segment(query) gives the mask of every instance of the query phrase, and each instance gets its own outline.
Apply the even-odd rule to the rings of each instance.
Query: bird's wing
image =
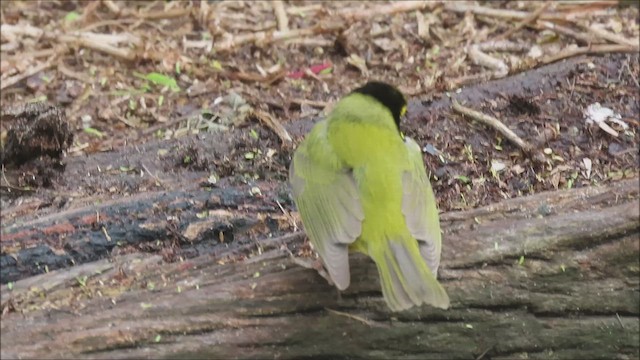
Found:
[[[431,271],[435,276],[440,263],[441,243],[441,237],[438,213],[435,197],[424,166],[421,149],[415,141],[406,136],[405,140],[409,155],[410,168],[403,173],[403,194],[402,211],[410,232],[418,241],[421,254]]]
[[[356,240],[361,233],[364,214],[358,193],[357,185],[349,169],[343,168],[338,169],[316,162],[308,152],[306,147],[302,146],[295,153],[290,166],[290,180],[294,199],[303,221],[306,232],[322,259],[333,281],[339,290],[345,290],[350,284],[350,275],[348,259],[348,245]],[[323,154],[330,157],[333,153],[329,150]]]

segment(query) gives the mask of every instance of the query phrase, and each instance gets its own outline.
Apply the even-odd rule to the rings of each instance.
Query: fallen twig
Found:
[[[242,71],[230,72],[225,73],[226,76],[231,79],[236,80],[251,82],[259,82],[264,84],[269,85],[273,84],[283,79],[286,75],[286,71],[281,70],[274,73],[263,75],[262,74],[246,72]]]
[[[306,105],[317,108],[323,109],[327,107],[330,103],[328,102],[303,99],[292,98],[289,101],[294,104],[301,105]]]
[[[524,45],[506,41],[494,41],[486,43],[470,45],[468,52],[471,59],[475,64],[487,67],[494,70],[494,75],[498,78],[506,76],[509,72],[509,68],[506,63],[485,53],[485,51],[497,51],[520,52],[526,51],[528,49],[528,45]]]
[[[480,122],[492,128],[500,133],[513,143],[522,149],[526,154],[533,154],[534,147],[526,141],[521,138],[499,120],[496,118],[463,106],[456,100],[452,98],[452,108],[457,112]]]
[[[9,190],[14,190],[24,192],[35,192],[35,189],[34,189],[27,187],[21,187],[13,186],[9,181],[6,176],[5,171],[5,166],[3,165],[2,164],[1,169],[2,179],[4,180],[5,184],[0,184],[0,188],[5,188]]]
[[[432,8],[439,4],[428,1],[399,1],[386,5],[382,5],[365,10],[361,8],[350,8],[344,9],[338,12],[338,16],[342,17],[348,20],[361,20],[370,18],[377,15],[391,15],[402,12],[407,12],[426,9],[424,8]]]
[[[563,59],[572,57],[580,55],[590,54],[613,53],[621,52],[624,53],[638,53],[638,47],[632,47],[624,45],[592,45],[594,46],[589,46],[573,48],[568,48],[554,55],[547,56],[541,60],[541,64],[547,64],[555,62]]]
[[[121,10],[118,5],[114,1],[110,0],[103,0],[102,3],[103,4],[110,10],[113,14],[118,15],[120,14]]]
[[[383,326],[380,324],[378,324],[372,321],[359,316],[350,314],[348,313],[335,310],[325,307],[325,311],[326,310],[337,315],[344,316],[351,319],[359,321],[369,326],[370,327],[379,326]]]
[[[289,27],[288,25],[289,21],[288,18],[286,10],[285,12],[284,4],[282,0],[276,0],[272,2],[272,3],[278,26],[278,31],[289,31]]]
[[[175,8],[173,9],[159,11],[147,12],[140,12],[135,15],[139,18],[149,20],[154,20],[167,19],[181,17],[187,15],[191,13],[191,8]]]
[[[57,40],[64,43],[76,43],[87,48],[108,54],[117,58],[130,61],[135,59],[135,53],[127,48],[120,48],[101,41],[97,38],[94,38],[85,33],[86,34],[70,35],[63,35],[58,37]]]
[[[571,37],[577,40],[577,42],[587,45],[592,43],[592,39],[588,36],[582,33],[579,33],[567,27],[560,25],[547,21],[538,21],[537,25],[549,30],[553,31],[557,33]]]
[[[482,15],[492,17],[515,19],[527,19],[531,14],[527,12],[514,10],[498,9],[480,6],[465,4],[467,3],[455,2],[447,2],[444,6],[445,10],[461,13],[470,12],[477,15]],[[541,13],[538,17],[544,20],[565,20],[565,14],[547,14]]]
[[[168,187],[166,185],[158,176],[151,172],[145,164],[144,162],[141,162],[141,165],[146,172],[156,181],[156,185],[158,185],[164,188],[164,189],[168,189]]]
[[[536,21],[541,15],[541,14],[552,4],[548,1],[544,3],[527,17],[523,19],[514,27],[510,29],[506,32],[496,39],[507,39],[513,34],[518,31],[522,28]]]
[[[10,87],[18,83],[23,80],[51,67],[55,66],[57,56],[55,55],[50,59],[43,63],[33,66],[22,73],[3,80],[0,85],[0,90]]]
[[[295,6],[291,6],[287,7],[286,12],[291,15],[296,15],[305,14],[311,12],[315,12],[323,9],[325,5],[321,4],[310,4],[312,5]]]
[[[344,25],[340,23],[332,23],[334,24],[319,25],[308,28],[285,31],[262,31],[249,34],[244,34],[219,43],[213,48],[217,51],[226,51],[245,44],[253,42],[265,45],[275,42],[306,36],[332,32],[342,29]]]
[[[59,61],[58,64],[57,68],[59,72],[66,76],[80,81],[86,83],[91,83],[91,79],[88,78],[88,77],[81,73],[76,72],[69,68],[65,65],[64,61]]]
[[[189,120],[190,118],[199,116],[199,110],[196,110],[189,113],[167,121],[149,127],[141,131],[142,136],[146,136],[154,134],[158,131],[172,126],[177,125],[186,120]]]
[[[281,123],[279,122],[269,114],[265,112],[256,109],[253,113],[256,118],[272,130],[280,138],[283,143],[291,143],[292,139],[287,130],[283,127]]]
[[[9,38],[15,37],[19,35],[24,35],[36,38],[41,38],[61,43],[73,43],[123,59],[127,60],[131,60],[135,59],[135,52],[128,48],[120,48],[114,45],[121,43],[137,45],[141,45],[141,38],[130,34],[104,34],[89,32],[75,32],[68,34],[64,34],[58,31],[48,32],[36,27],[28,25],[19,25],[1,24],[0,31]]]
[[[590,26],[584,26],[583,28],[595,36],[600,38],[620,45],[624,45],[635,48],[636,52],[640,46],[640,39],[628,39],[626,38],[608,31],[594,24]]]

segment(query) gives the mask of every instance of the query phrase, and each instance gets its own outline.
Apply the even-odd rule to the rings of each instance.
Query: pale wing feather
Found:
[[[411,169],[403,173],[403,196],[402,211],[410,232],[418,241],[421,254],[431,271],[435,276],[439,267],[441,250],[441,235],[438,214],[435,197],[424,166],[421,149],[415,141],[406,136],[405,140],[409,155]]]
[[[292,187],[293,197],[301,216],[306,232],[322,259],[333,281],[339,290],[345,290],[350,284],[350,275],[348,259],[348,245],[355,241],[361,233],[364,214],[358,193],[357,186],[353,177],[348,169],[335,170],[314,161],[307,153],[306,148],[299,148],[295,154],[290,166],[290,180]]]

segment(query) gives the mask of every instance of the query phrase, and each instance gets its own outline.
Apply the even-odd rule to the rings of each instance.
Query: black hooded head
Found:
[[[354,90],[353,93],[358,93],[370,96],[374,98],[390,110],[399,131],[400,116],[403,116],[406,111],[407,104],[406,100],[400,91],[391,85],[377,81],[371,81],[361,87]]]

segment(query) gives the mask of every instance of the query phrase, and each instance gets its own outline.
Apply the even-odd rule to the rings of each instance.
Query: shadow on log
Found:
[[[445,233],[440,277],[451,298],[453,307],[446,311],[425,307],[391,314],[382,299],[375,267],[369,259],[355,255],[351,257],[352,285],[341,297],[315,271],[296,266],[286,250],[302,243],[303,235],[299,233],[243,246],[228,251],[245,250],[246,260],[221,264],[205,255],[182,262],[166,263],[157,255],[131,254],[55,271],[14,282],[11,290],[3,284],[2,358],[71,358],[299,358],[464,359],[537,358],[554,359],[601,358],[638,359],[640,301],[639,224],[638,178],[603,186],[544,193],[511,200],[475,210],[443,214],[442,221]]]

